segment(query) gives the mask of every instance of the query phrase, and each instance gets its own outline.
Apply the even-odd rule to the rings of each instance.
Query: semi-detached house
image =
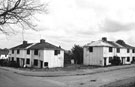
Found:
[[[122,64],[130,64],[133,60],[134,62],[135,54],[135,50],[134,50],[135,48],[126,44],[125,46],[125,44],[121,44],[120,41],[115,42],[111,41],[108,41],[107,38],[102,38],[102,39],[103,40],[93,41],[90,43],[86,44],[83,48],[83,64],[86,65],[95,65],[104,66],[111,65],[111,61],[114,57],[115,55],[118,58],[120,58]]]
[[[20,66],[34,67],[37,68],[44,68],[49,67],[47,68],[59,67],[63,67],[64,65],[64,51],[60,46],[58,47],[45,41],[44,39],[41,39],[39,43],[27,43],[27,41],[24,41],[23,44],[17,46],[10,49],[9,56],[10,61],[15,61],[20,64]]]

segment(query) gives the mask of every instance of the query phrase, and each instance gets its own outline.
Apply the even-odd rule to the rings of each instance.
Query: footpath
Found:
[[[9,67],[0,67],[0,69],[10,71],[17,74],[25,76],[41,77],[55,77],[64,76],[68,76],[83,75],[89,75],[99,73],[110,72],[115,70],[126,69],[131,68],[135,68],[135,64],[130,64],[132,65],[124,65],[118,66],[104,67],[89,69],[81,69],[70,71],[61,71],[63,70],[57,71],[31,71],[18,69]]]

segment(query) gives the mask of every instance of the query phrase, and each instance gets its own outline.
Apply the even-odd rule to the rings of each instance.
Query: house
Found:
[[[8,59],[8,56],[9,50],[5,48],[6,49],[0,49],[0,59]]]
[[[26,65],[27,62],[27,66],[31,66],[31,63],[30,62],[31,56],[28,51],[27,48],[28,47],[32,45],[32,43],[27,43],[27,41],[23,41],[23,43],[14,47],[10,48],[9,51],[9,61],[16,61],[21,67],[25,67],[23,66]],[[29,65],[28,63],[29,60]]]
[[[129,49],[126,47],[118,43],[112,41],[108,41],[106,37],[102,38],[102,40],[94,41],[93,41],[90,43],[86,44],[83,48],[83,64],[86,65],[94,65],[105,66],[113,64],[111,62],[114,57],[117,57],[117,59],[120,59],[121,63],[124,64],[130,64],[132,60],[131,57],[133,57],[134,53],[132,52],[129,53]]]
[[[48,68],[59,67],[63,67],[64,65],[64,51],[60,46],[58,47],[45,41],[44,39],[41,39],[39,43],[37,43],[27,49],[30,50],[31,54],[31,58],[32,66],[35,67],[39,68],[43,68],[50,67]]]
[[[24,40],[23,44],[17,46],[10,49],[10,59],[11,61],[15,61],[19,63],[21,66],[25,66],[24,65],[28,67],[42,68],[46,68],[49,67],[47,68],[59,67],[63,67],[64,65],[64,50],[60,47],[58,47],[45,41],[44,39],[41,39],[39,43],[28,43],[25,41]]]
[[[122,40],[118,40],[115,42],[121,45],[127,49],[127,55],[125,55],[129,58],[126,60],[129,60],[131,62],[135,62],[135,47],[131,46],[127,44]],[[124,58],[123,56],[122,60],[126,59]]]

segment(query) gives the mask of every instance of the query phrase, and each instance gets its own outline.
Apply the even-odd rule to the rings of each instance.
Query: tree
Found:
[[[8,31],[10,30],[14,31],[15,30],[11,27],[18,27],[22,29],[27,29],[29,28],[35,30],[35,26],[32,21],[32,20],[34,17],[33,15],[38,12],[43,12],[43,11],[47,12],[46,8],[47,4],[41,4],[36,2],[39,2],[39,0],[0,0],[0,31],[1,31],[6,34],[10,33]]]
[[[80,64],[84,63],[83,62],[83,47],[82,47],[78,45],[74,45],[74,46],[71,50],[73,59],[75,60],[75,63]]]

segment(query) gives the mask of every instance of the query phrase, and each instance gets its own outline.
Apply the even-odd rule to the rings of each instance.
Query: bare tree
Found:
[[[13,25],[15,27],[21,27],[21,29],[25,29],[29,28],[35,30],[36,30],[35,27],[35,26],[32,21],[33,17],[34,17],[33,15],[38,12],[43,12],[43,11],[47,12],[46,6],[48,5],[46,4],[44,4],[36,3],[40,0],[0,0],[0,31],[1,31],[6,34],[8,34],[10,29],[11,32],[11,30],[14,31]]]

